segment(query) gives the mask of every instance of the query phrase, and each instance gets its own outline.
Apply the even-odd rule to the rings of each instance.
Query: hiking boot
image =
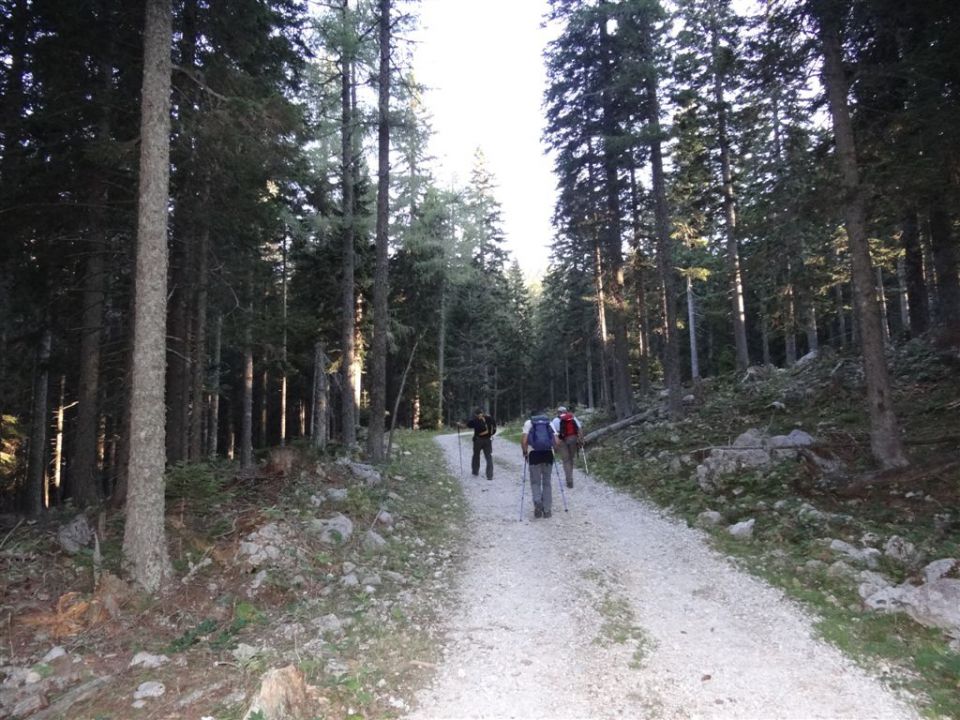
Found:
[[[542,514],[543,518],[550,518],[552,514],[550,510],[544,510]]]
[[[541,506],[537,505],[536,504],[534,512],[534,516],[535,518],[539,518],[543,517],[544,513]]]
[[[573,480],[571,479],[570,479],[566,481],[566,483],[567,487],[572,489],[574,486]]]

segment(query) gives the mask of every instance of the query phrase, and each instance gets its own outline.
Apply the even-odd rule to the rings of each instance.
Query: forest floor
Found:
[[[77,516],[67,508],[34,523],[0,516],[0,718],[273,720],[268,687],[300,718],[753,718],[947,718],[960,716],[960,656],[948,637],[903,615],[868,612],[858,594],[858,574],[830,552],[829,542],[904,537],[917,549],[917,562],[908,568],[883,559],[880,569],[897,582],[910,582],[924,561],[960,556],[960,474],[942,459],[955,456],[960,380],[953,361],[913,345],[892,358],[898,401],[915,467],[929,470],[884,479],[846,495],[797,460],[737,473],[708,494],[698,485],[694,468],[710,447],[725,446],[750,427],[772,435],[803,427],[842,462],[851,488],[867,468],[859,370],[851,359],[828,358],[793,369],[704,382],[692,395],[685,420],[672,423],[661,414],[588,448],[591,476],[578,467],[574,489],[565,489],[568,513],[555,480],[553,517],[533,520],[528,494],[520,516],[521,463],[516,427],[505,426],[495,440],[496,472],[492,482],[470,476],[468,436],[401,433],[392,462],[379,471],[294,449],[265,458],[257,477],[238,477],[230,465],[182,466],[171,470],[167,491],[167,528],[176,588],[158,599],[139,596],[118,578],[123,516],[107,512],[89,518],[100,544],[67,553],[58,535]],[[727,527],[748,518],[756,521],[752,538],[733,538]],[[703,511],[716,511],[724,523],[703,529],[693,527]],[[818,512],[842,523],[813,523]]]

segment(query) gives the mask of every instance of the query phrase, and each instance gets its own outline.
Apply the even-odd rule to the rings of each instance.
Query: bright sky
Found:
[[[544,120],[541,104],[547,79],[541,55],[550,36],[539,26],[548,7],[547,0],[422,0],[415,66],[416,79],[429,88],[423,101],[432,118],[434,134],[432,152],[436,158],[440,182],[467,183],[475,151],[479,146],[498,185],[497,200],[501,203],[507,246],[528,276],[538,276],[546,268],[552,231],[550,222],[556,193],[552,165],[541,142]]]

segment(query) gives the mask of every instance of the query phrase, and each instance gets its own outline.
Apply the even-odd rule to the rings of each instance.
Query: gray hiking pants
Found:
[[[562,460],[565,478],[568,487],[573,487],[573,475],[574,463],[578,450],[578,436],[572,435],[560,440],[559,453]]]
[[[553,462],[543,462],[545,463],[529,464],[531,491],[533,502],[535,507],[540,506],[545,512],[550,512],[552,508],[551,474],[553,469]]]

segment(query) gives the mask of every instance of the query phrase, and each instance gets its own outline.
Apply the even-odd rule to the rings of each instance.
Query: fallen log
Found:
[[[861,475],[835,490],[836,494],[843,496],[851,496],[860,494],[869,489],[896,483],[910,483],[922,480],[960,468],[960,457],[953,455],[935,459],[922,465],[914,465],[903,468],[895,468]]]
[[[585,445],[595,442],[607,435],[622,429],[651,419],[656,416],[656,409],[649,409],[641,413],[637,414],[611,424],[593,431],[584,436],[583,441]]]

